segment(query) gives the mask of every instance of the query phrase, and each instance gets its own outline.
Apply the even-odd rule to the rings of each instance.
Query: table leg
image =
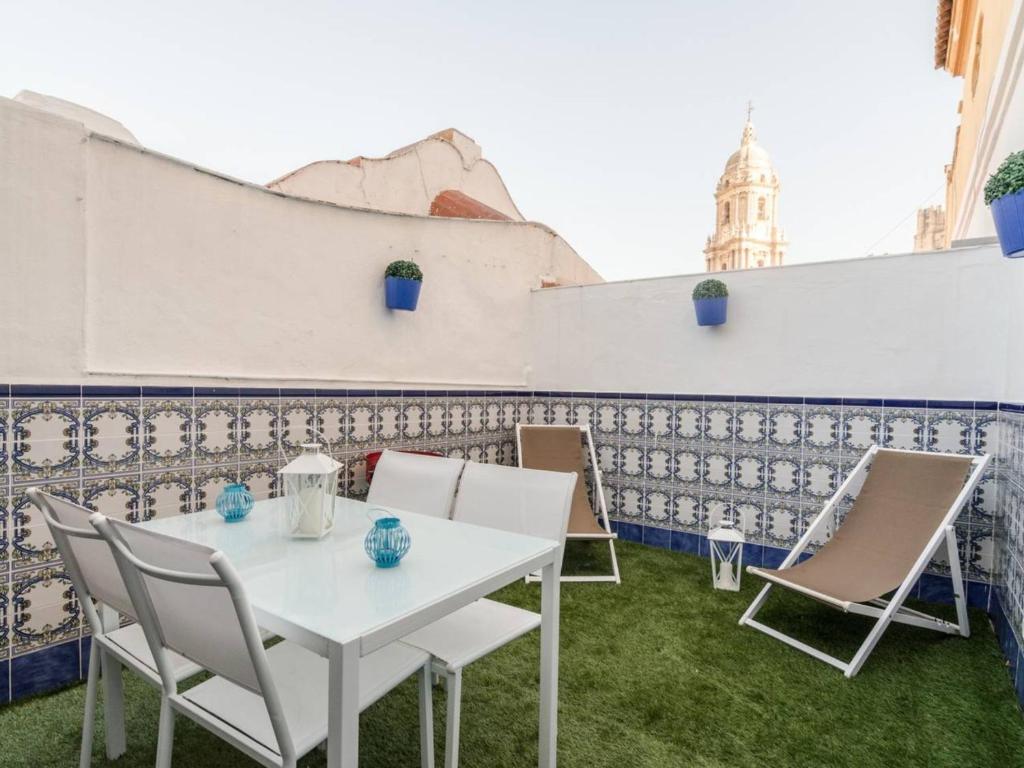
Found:
[[[117,660],[102,652],[100,653],[104,702],[105,744],[108,759],[113,760],[125,753],[126,749],[122,672],[122,666]],[[116,630],[119,626],[119,613],[105,605],[100,605],[100,618],[105,632]]]
[[[558,671],[560,578],[554,562],[543,568],[542,575],[542,612],[541,635],[539,746],[538,762],[539,768],[556,768],[557,760]]]
[[[327,763],[329,768],[358,768],[359,706],[359,675],[360,645],[358,640],[345,644],[331,643],[328,650],[329,670]]]

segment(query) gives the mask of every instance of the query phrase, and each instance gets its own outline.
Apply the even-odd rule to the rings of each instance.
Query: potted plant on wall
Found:
[[[1009,155],[987,182],[984,191],[985,201],[991,208],[1003,255],[1010,258],[1024,257],[1024,149]]]
[[[423,278],[422,271],[415,262],[404,260],[399,260],[389,263],[385,273],[386,304],[389,309],[395,309],[412,311],[416,309]]]
[[[697,284],[694,289],[692,295],[696,312],[698,325],[705,326],[719,325],[726,323],[728,290],[724,282],[716,279],[706,279]]]

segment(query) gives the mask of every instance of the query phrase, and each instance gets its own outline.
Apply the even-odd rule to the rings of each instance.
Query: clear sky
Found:
[[[780,218],[791,242],[788,264],[911,250],[915,208],[943,200],[943,166],[950,161],[961,81],[933,68],[935,0],[752,0],[607,2],[600,0],[404,2],[228,2],[0,2],[6,38],[0,50],[0,96],[30,89],[82,103],[120,120],[148,147],[260,184],[313,160],[381,155],[447,127],[457,127],[480,143],[526,217],[553,226],[608,279],[702,271],[704,240],[714,227],[713,190],[728,155],[738,147],[748,98],[753,100],[759,141],[772,155],[781,178]]]

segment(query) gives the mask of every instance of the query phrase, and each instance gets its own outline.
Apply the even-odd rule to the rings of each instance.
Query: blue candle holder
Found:
[[[377,519],[365,538],[364,547],[367,554],[379,568],[392,568],[398,565],[401,560],[409,550],[411,545],[411,538],[409,533],[397,517],[388,516]]]
[[[244,484],[238,483],[233,483],[226,486],[216,500],[216,509],[226,522],[237,522],[243,520],[253,508],[254,500],[252,495]]]

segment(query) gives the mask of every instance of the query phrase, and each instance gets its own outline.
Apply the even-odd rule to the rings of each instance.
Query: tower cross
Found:
[[[747,122],[750,122],[752,112],[754,109],[752,101],[748,100],[747,111]]]

